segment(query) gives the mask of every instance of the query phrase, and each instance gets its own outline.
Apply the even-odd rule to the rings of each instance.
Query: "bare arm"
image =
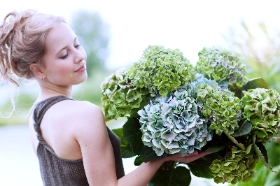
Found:
[[[143,163],[132,172],[117,180],[115,172],[115,164],[113,152],[111,144],[108,136],[102,111],[98,107],[94,106],[89,108],[85,109],[81,117],[82,119],[82,125],[78,126],[77,130],[76,138],[80,146],[83,158],[84,165],[89,184],[93,186],[97,185],[120,186],[146,186],[159,168],[164,162],[169,160],[182,162],[187,163],[201,157],[206,154],[195,154],[191,156],[186,157],[182,157],[179,155],[175,155],[164,159]]]

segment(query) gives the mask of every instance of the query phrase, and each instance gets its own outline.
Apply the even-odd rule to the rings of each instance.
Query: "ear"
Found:
[[[42,66],[38,64],[34,63],[30,65],[30,70],[32,71],[35,76],[36,77],[40,79],[44,78],[45,76],[45,75],[42,69]]]

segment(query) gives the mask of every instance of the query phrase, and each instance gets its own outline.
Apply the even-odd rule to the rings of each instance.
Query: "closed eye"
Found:
[[[60,57],[60,59],[66,59],[68,56],[68,51],[65,55]]]
[[[78,44],[73,47],[77,48],[80,47],[80,44]]]
[[[78,38],[77,36],[74,40],[74,47],[76,48],[80,47],[79,40],[78,42]]]

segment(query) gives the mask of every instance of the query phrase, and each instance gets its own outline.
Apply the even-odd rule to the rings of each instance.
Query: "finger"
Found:
[[[210,153],[208,152],[201,152],[195,156],[191,156],[187,157],[187,161],[190,162],[194,161]]]
[[[197,155],[199,152],[195,150],[194,152],[186,156],[189,156],[187,157]]]

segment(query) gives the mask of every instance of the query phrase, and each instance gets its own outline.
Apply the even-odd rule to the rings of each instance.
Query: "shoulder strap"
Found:
[[[54,96],[56,97],[51,97],[36,104],[35,107],[33,114],[33,119],[35,123],[34,124],[34,128],[37,133],[37,137],[40,142],[44,141],[42,137],[42,133],[40,127],[40,125],[44,115],[49,108],[55,104],[61,101],[66,100],[72,100],[71,98],[64,96]]]

